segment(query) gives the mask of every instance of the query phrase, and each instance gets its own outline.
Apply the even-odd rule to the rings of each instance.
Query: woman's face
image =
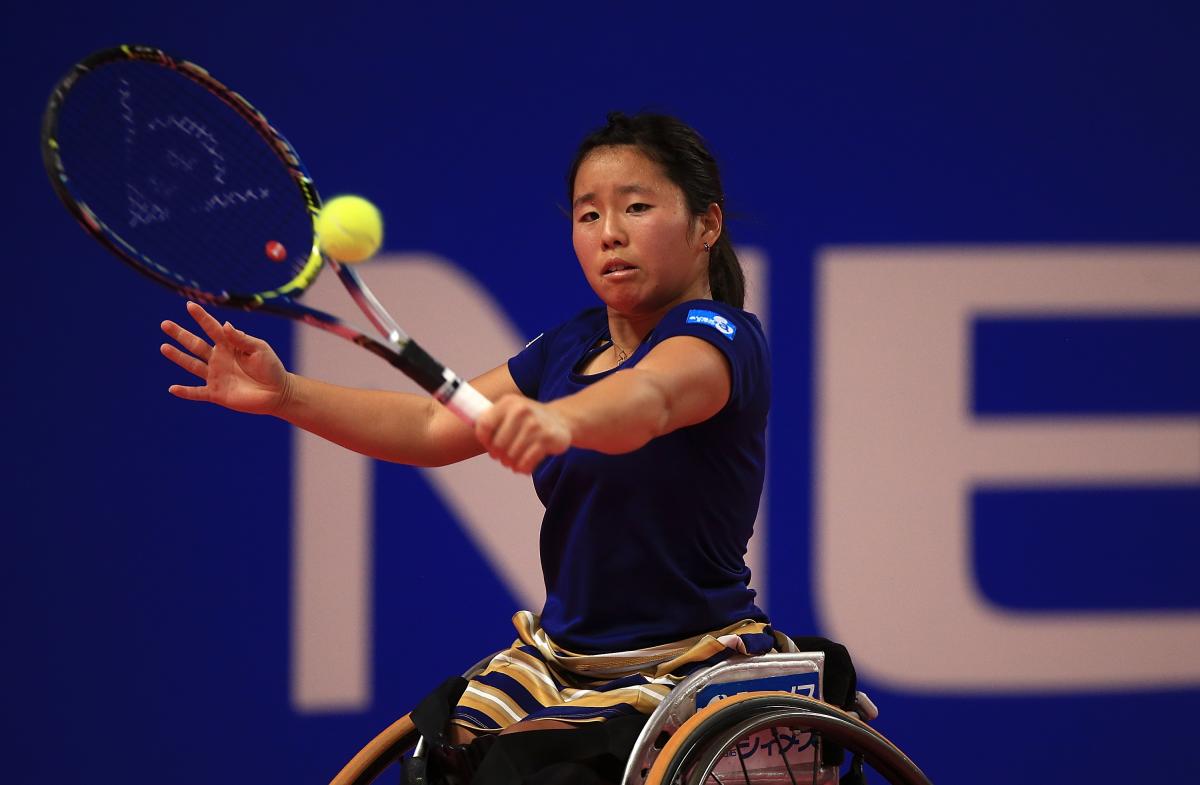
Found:
[[[610,309],[631,315],[661,311],[683,301],[708,297],[707,255],[703,242],[715,243],[715,233],[689,212],[682,190],[667,178],[660,167],[632,145],[601,147],[591,152],[577,169],[572,208],[574,248],[588,283]]]

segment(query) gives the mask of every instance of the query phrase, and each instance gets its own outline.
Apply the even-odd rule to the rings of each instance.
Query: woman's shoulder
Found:
[[[738,343],[749,342],[760,344],[765,348],[766,342],[765,332],[761,322],[755,314],[720,301],[705,299],[696,299],[680,303],[668,310],[660,321],[656,331],[664,337],[681,333],[705,333],[705,327],[729,341]]]
[[[770,404],[770,354],[762,324],[754,314],[722,302],[711,300],[691,300],[676,305],[665,314],[655,329],[654,344],[675,336],[687,336],[700,339],[714,347],[724,355],[729,364],[731,388],[729,410],[764,416]]]

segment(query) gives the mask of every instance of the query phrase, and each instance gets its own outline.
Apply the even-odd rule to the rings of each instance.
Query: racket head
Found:
[[[309,174],[291,144],[248,101],[196,65],[149,46],[126,45],[97,51],[76,64],[53,89],[43,117],[41,144],[44,165],[56,194],[85,230],[117,256],[143,274],[185,296],[219,305],[248,308],[300,296],[318,275],[325,261],[317,244],[316,219],[321,201]]]

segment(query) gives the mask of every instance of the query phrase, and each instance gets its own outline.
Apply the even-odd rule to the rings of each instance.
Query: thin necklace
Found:
[[[631,353],[616,343],[610,334],[607,339],[612,345],[617,366],[619,366],[629,359]],[[653,332],[651,329],[638,343],[634,350],[643,345]]]

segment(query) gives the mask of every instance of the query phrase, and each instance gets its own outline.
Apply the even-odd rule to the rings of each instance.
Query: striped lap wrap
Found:
[[[519,637],[510,648],[494,656],[483,672],[471,679],[452,716],[452,722],[478,731],[498,731],[523,720],[546,719],[580,723],[600,721],[626,715],[650,714],[674,686],[692,673],[738,655],[761,655],[772,651],[787,652],[797,651],[789,638],[775,631],[765,622],[742,620],[723,629],[680,641],[639,650],[587,655],[571,653],[555,645],[540,627],[538,617],[528,611],[520,611],[512,618]]]

